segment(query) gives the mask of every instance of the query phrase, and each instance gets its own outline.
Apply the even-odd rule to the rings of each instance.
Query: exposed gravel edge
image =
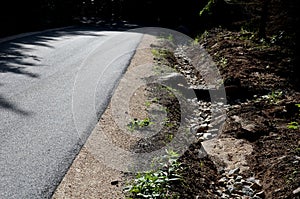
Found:
[[[68,198],[125,198],[120,185],[123,181],[121,172],[107,166],[93,155],[86,144],[85,144],[76,158],[52,197],[53,199]],[[127,71],[131,70],[133,68],[142,64],[151,63],[153,59],[150,48],[150,44],[152,43],[152,37],[145,34],[139,45],[135,54],[132,59]],[[111,102],[102,116],[99,122],[93,131],[88,141],[95,138],[98,133],[104,130],[106,134],[116,135],[119,130],[112,117],[111,112]],[[144,112],[140,113],[137,111],[144,108],[139,107],[139,109],[133,109],[133,115],[138,117],[140,114],[143,118]],[[143,94],[139,94],[140,98],[133,100],[133,103],[140,103],[144,98]],[[118,145],[123,145],[126,143],[118,143]]]

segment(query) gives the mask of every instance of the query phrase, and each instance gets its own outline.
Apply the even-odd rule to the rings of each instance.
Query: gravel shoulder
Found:
[[[129,145],[136,140],[121,139],[122,134],[119,132],[120,130],[112,114],[111,103],[110,103],[89,138],[87,142],[83,147],[71,166],[69,170],[60,184],[57,188],[53,196],[54,199],[67,198],[123,198],[125,197],[123,193],[121,184],[123,180],[123,175],[121,171],[113,168],[100,158],[91,146],[90,143],[96,142],[100,134],[110,135],[114,143],[118,146],[125,147]],[[133,70],[137,66],[149,63],[152,63],[153,58],[149,45],[154,42],[152,36],[145,35],[139,45],[135,54],[132,59],[127,71]],[[143,118],[148,114],[140,110],[145,110],[145,102],[146,100],[144,94],[143,89],[139,89],[133,100],[131,102],[131,113],[134,117]],[[122,88],[122,84],[121,82],[115,92],[126,92],[126,88]]]

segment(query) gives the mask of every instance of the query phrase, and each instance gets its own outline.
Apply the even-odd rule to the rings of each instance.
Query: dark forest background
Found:
[[[183,28],[191,34],[218,25],[236,27],[240,28],[241,24],[250,28],[260,30],[262,35],[267,34],[271,35],[283,31],[294,34],[298,23],[298,9],[296,0],[194,0],[181,1],[177,0],[25,0],[21,1],[11,0],[9,1],[5,0],[0,2],[0,17],[1,29],[0,36],[4,36],[17,33],[48,28],[79,24],[85,19],[89,19],[95,23],[100,20],[111,22],[129,21],[131,23],[137,23],[143,26],[157,26],[176,29]],[[211,5],[201,17],[200,12],[209,2]]]

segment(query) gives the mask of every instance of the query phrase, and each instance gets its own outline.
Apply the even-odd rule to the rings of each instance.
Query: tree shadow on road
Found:
[[[55,50],[54,46],[52,46],[50,41],[60,40],[63,37],[80,35],[81,36],[98,37],[104,35],[94,32],[99,30],[99,28],[83,27],[72,27],[59,30],[53,30],[32,34],[26,34],[22,36],[14,36],[13,35],[14,39],[10,38],[0,40],[0,86],[4,86],[9,83],[4,81],[6,80],[1,79],[1,75],[9,74],[22,75],[28,78],[40,78],[40,74],[32,72],[32,67],[42,67],[42,57],[35,55],[33,51],[38,47],[42,47],[49,48]],[[0,109],[5,109],[23,115],[28,116],[30,113],[22,109],[12,102],[7,98],[6,99],[5,93],[1,93],[1,88],[0,91]]]
[[[0,42],[0,73],[11,73],[29,76],[27,77],[38,78],[40,75],[29,72],[28,70],[30,67],[39,66],[39,62],[41,61],[41,57],[38,57],[29,53],[32,49],[33,51],[35,47],[55,48],[49,44],[49,42],[60,39],[61,37],[78,35],[83,36],[93,36],[97,37],[102,35],[96,34],[91,32],[98,30],[100,28],[75,27],[71,28],[67,28],[62,30],[55,30],[44,32],[39,33],[9,40]]]
[[[1,95],[0,96],[0,109],[4,109],[9,110],[13,112],[24,116],[28,116],[32,114],[28,111],[26,111],[20,108],[15,104],[6,99]]]

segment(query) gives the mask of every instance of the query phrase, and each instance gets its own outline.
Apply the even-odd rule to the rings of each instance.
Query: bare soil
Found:
[[[272,43],[265,43],[254,39],[250,39],[251,33],[244,33],[217,28],[207,32],[200,42],[210,54],[218,66],[225,83],[225,89],[227,93],[228,102],[231,106],[227,113],[227,119],[224,127],[219,139],[226,138],[234,138],[250,144],[253,149],[252,153],[246,156],[247,164],[250,168],[243,173],[246,177],[254,176],[261,181],[263,188],[265,198],[299,198],[299,193],[292,193],[299,187],[300,181],[299,158],[300,154],[299,150],[300,144],[299,138],[300,132],[299,128],[293,130],[287,128],[287,124],[292,121],[299,122],[299,109],[294,105],[300,102],[299,83],[299,74],[294,74],[294,53],[290,50],[292,46],[288,46]],[[187,165],[187,170],[183,172],[186,185],[177,190],[182,194],[182,198],[194,198],[199,195],[202,198],[221,198],[210,192],[217,183],[215,180],[220,178],[220,173],[218,173],[218,165],[212,163],[210,156],[204,159],[197,159],[197,155],[192,148],[182,157],[182,162]],[[203,162],[202,167],[199,166],[199,162]],[[233,157],[239,154],[230,154]]]
[[[292,121],[299,122],[299,109],[294,105],[300,102],[299,83],[299,74],[294,74],[294,62],[295,54],[290,50],[294,47],[278,44],[263,43],[259,41],[248,39],[247,35],[243,35],[239,32],[234,32],[222,29],[214,29],[208,33],[207,37],[203,39],[203,43],[212,56],[219,65],[219,69],[224,79],[232,78],[239,79],[241,83],[240,87],[234,92],[229,94],[229,102],[233,107],[227,114],[227,120],[221,137],[232,137],[247,141],[253,146],[253,150],[252,154],[247,156],[247,161],[250,168],[246,175],[250,176],[254,175],[259,179],[261,179],[266,198],[299,198],[299,194],[293,194],[293,191],[299,187],[300,181],[299,158],[300,154],[299,150],[300,144],[300,129],[292,130],[287,128],[287,124]],[[261,96],[266,95],[271,96],[276,91],[282,93],[271,99],[259,100]],[[223,66],[220,61],[223,56],[228,62]],[[242,121],[236,121],[237,116]]]

